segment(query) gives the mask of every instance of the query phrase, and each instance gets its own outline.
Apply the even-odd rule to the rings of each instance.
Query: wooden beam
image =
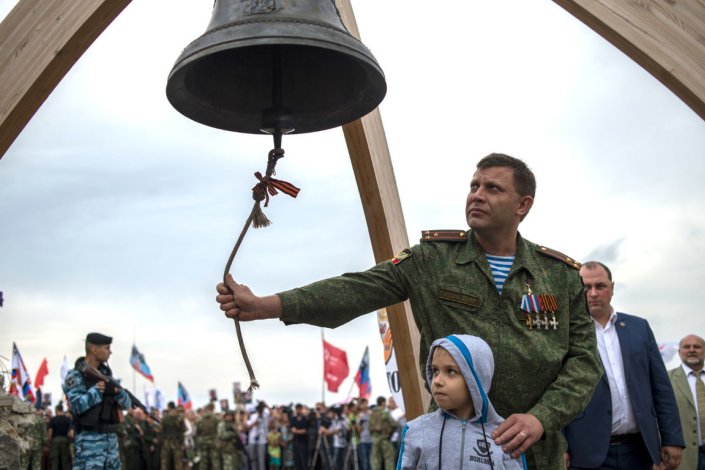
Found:
[[[16,138],[59,82],[100,34],[130,2],[130,0],[21,0],[0,24],[0,159],[4,155]]]
[[[705,2],[701,0],[553,0],[595,31],[639,64],[679,97],[699,116],[705,120]]]
[[[401,250],[409,246],[402,209],[392,164],[379,110],[376,109],[365,117],[343,126],[343,130],[357,183],[370,236],[374,255],[377,262],[390,259]],[[396,356],[405,410],[407,419],[412,419],[424,413],[431,398],[424,386],[419,367],[419,354],[420,336],[415,324],[409,301],[386,308],[392,334],[394,351]],[[337,5],[344,23],[352,35],[359,38],[359,32],[349,0],[337,0]]]

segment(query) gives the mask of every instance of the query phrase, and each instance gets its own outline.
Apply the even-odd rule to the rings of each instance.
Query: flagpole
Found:
[[[132,368],[133,370],[133,383],[132,390],[136,390],[136,370],[133,366]],[[134,324],[133,326],[133,347],[135,347],[136,341],[136,334]]]
[[[351,395],[354,384],[355,386],[355,382],[354,377],[353,379],[350,386],[349,391],[347,395],[346,402],[349,402],[351,398]]]
[[[322,380],[322,403],[325,404],[325,363],[323,367]],[[321,341],[322,339],[321,345],[324,355],[322,363],[325,361],[325,357],[324,338],[324,330],[322,326],[320,330],[321,332]]]

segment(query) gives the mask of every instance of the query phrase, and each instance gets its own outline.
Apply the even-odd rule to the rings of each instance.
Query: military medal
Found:
[[[558,329],[558,322],[555,314],[558,308],[556,296],[552,294],[533,294],[529,283],[526,283],[527,293],[523,295],[520,308],[526,313],[526,318],[521,318],[524,319],[529,329],[554,329]]]
[[[530,283],[526,283],[527,293],[523,295],[520,308],[527,314],[525,320],[526,324],[530,330],[535,326],[539,329],[541,326],[541,321],[538,313],[540,309],[538,305],[538,301],[535,295],[533,295],[531,290]],[[536,318],[535,321],[532,317],[532,313],[536,313]]]
[[[550,313],[551,317],[550,321],[547,321],[545,328],[549,330],[549,325],[552,329],[556,330],[558,326],[558,322],[556,319],[555,313],[558,309],[557,301],[555,295],[551,294],[540,295],[542,306],[544,311]]]

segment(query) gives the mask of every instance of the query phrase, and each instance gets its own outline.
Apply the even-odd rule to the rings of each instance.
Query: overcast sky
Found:
[[[248,382],[231,321],[223,316],[214,300],[215,288],[233,244],[251,208],[252,173],[264,170],[272,138],[224,132],[193,122],[177,112],[165,99],[166,78],[183,47],[203,33],[211,17],[210,1],[134,0],[70,71],[0,161],[0,288],[5,297],[0,330],[0,355],[9,358],[15,341],[33,378],[44,356],[50,364],[45,388],[56,398],[60,393],[59,367],[65,355],[71,363],[82,353],[85,334],[95,330],[115,337],[110,367],[132,389],[134,376],[127,360],[134,340],[168,399],[175,400],[177,380],[185,384],[197,405],[205,404],[210,387],[229,398],[232,381]],[[388,94],[380,106],[411,244],[428,228],[465,228],[464,201],[476,161],[494,150],[524,159],[536,173],[539,188],[533,210],[519,228],[525,237],[583,260],[595,258],[611,265],[616,283],[615,308],[648,318],[659,342],[670,342],[690,333],[705,335],[702,286],[705,275],[705,124],[694,112],[644,70],[557,5],[549,2],[508,1],[425,4],[352,0],[363,41],[372,51],[386,74]],[[374,261],[361,205],[341,129],[283,138],[286,157],[277,164],[278,176],[302,188],[297,200],[278,194],[265,211],[274,225],[247,233],[232,273],[259,294],[269,294],[343,272],[368,268]],[[262,389],[256,396],[272,403],[313,402],[321,398],[322,353],[319,328],[269,321],[243,325],[246,344]],[[376,316],[373,312],[335,330],[325,330],[326,339],[347,351],[352,374],[337,394],[325,394],[329,403],[345,398],[366,345],[370,345],[373,395],[388,394]],[[133,392],[140,397],[149,383],[137,376]],[[3,17],[14,2],[2,2]]]

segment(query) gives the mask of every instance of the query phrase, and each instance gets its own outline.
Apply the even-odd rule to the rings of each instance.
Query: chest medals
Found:
[[[520,319],[524,321],[527,327],[531,330],[535,329],[539,330],[542,329],[547,330],[552,329],[556,330],[558,327],[558,322],[556,318],[556,313],[558,309],[557,300],[555,294],[534,294],[531,289],[530,282],[525,283],[527,291],[522,297]]]

